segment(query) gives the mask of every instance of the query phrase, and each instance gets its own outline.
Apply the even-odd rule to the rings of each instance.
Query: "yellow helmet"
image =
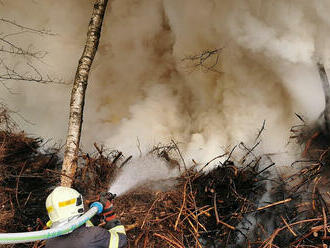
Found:
[[[81,194],[75,190],[71,188],[59,186],[54,189],[51,194],[47,198],[46,203],[46,207],[51,223],[58,223],[66,221],[70,219],[75,216],[81,215],[84,211],[83,200]]]

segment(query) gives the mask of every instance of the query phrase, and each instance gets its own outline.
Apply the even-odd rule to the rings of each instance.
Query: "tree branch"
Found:
[[[42,29],[40,30],[32,28],[18,24],[14,21],[8,19],[2,18],[0,18],[0,21],[16,27],[22,30],[23,30],[35,33],[42,35],[56,35],[56,34],[51,32],[48,30]]]
[[[196,55],[188,56],[182,59],[182,61],[189,61],[194,64],[192,64],[192,68],[199,68],[202,70],[204,69],[206,72],[211,71],[221,73],[216,67],[218,65],[220,57],[220,54],[223,48],[218,48],[220,49],[208,50],[202,51],[201,53]]]

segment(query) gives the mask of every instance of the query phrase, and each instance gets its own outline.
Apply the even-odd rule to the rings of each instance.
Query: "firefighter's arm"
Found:
[[[118,248],[122,248],[127,246],[127,239],[124,227],[119,220],[116,215],[113,208],[113,199],[109,200],[109,197],[103,198],[102,193],[100,197],[100,202],[103,204],[104,208],[102,214],[106,223],[104,227],[105,228],[110,231],[110,240],[109,247]]]

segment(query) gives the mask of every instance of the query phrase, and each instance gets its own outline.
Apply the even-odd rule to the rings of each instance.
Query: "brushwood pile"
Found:
[[[256,154],[254,150],[258,143],[251,147],[242,143],[227,153],[220,156],[215,165],[193,166],[182,171],[180,176],[171,179],[171,186],[161,191],[151,186],[156,182],[147,182],[116,198],[114,204],[117,214],[125,226],[129,241],[129,247],[173,247],[177,248],[194,247],[256,247],[260,248],[293,247],[329,247],[330,241],[329,194],[329,167],[328,140],[321,132],[317,135],[311,133],[303,142],[306,158],[293,164],[296,169],[290,174],[274,176],[275,170],[274,164],[265,156]],[[59,184],[61,169],[60,149],[47,147],[40,138],[29,137],[12,124],[8,116],[1,116],[0,145],[0,199],[1,205],[0,220],[0,232],[11,232],[34,231],[46,228],[47,216],[44,206],[45,199],[52,189]],[[86,207],[95,199],[98,193],[108,190],[111,183],[128,160],[121,152],[107,149],[95,144],[95,152],[91,154],[81,152],[79,158],[79,166],[73,186],[84,195]],[[159,152],[166,161],[173,163],[175,159],[168,150]],[[9,247],[43,247],[45,242],[36,242],[31,244],[14,245]],[[244,155],[239,158],[232,155],[237,152]],[[176,145],[170,149],[178,149]]]

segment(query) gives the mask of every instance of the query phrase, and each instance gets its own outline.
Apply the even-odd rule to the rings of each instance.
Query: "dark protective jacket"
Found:
[[[83,226],[73,231],[72,233],[52,239],[48,240],[45,247],[48,248],[123,248],[127,246],[127,240],[124,228],[118,220],[117,225],[108,230],[107,229],[95,226],[87,227],[88,226]]]

